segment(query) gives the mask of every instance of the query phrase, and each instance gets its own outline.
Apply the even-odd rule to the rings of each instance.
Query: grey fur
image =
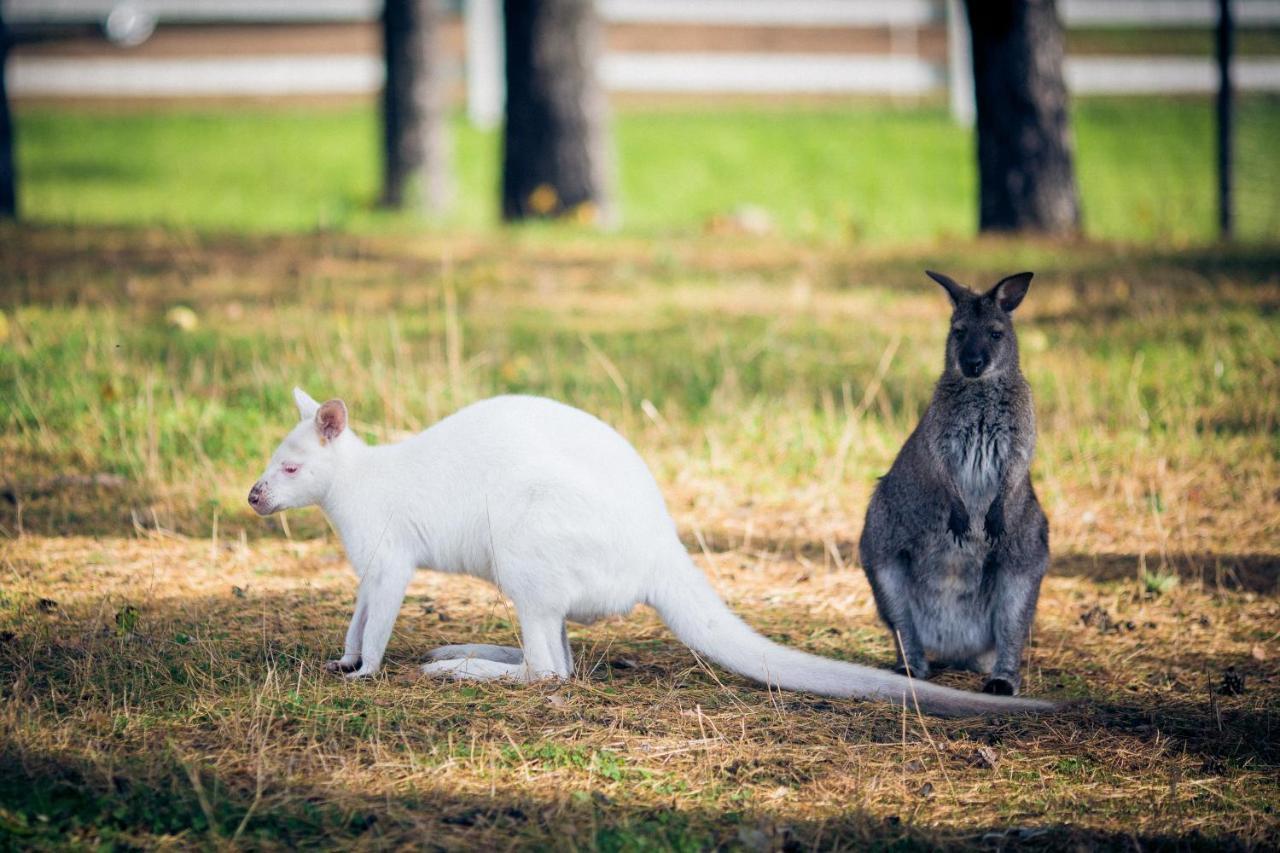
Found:
[[[1037,432],[1030,389],[1020,370],[1016,337],[1010,315],[1027,291],[1032,273],[1009,276],[981,296],[941,274],[927,273],[947,290],[954,307],[943,372],[927,411],[872,495],[860,544],[860,556],[882,617],[895,637],[899,669],[927,679],[932,662],[988,673],[984,692],[1015,695],[1021,684],[1021,654],[1033,621],[1040,585],[1049,560],[1048,523],[1034,492],[1029,472]]]

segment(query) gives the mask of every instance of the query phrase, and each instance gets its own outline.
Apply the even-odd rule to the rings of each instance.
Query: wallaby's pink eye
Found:
[[[283,472],[287,475],[293,475],[297,473],[300,466],[292,463],[286,463],[282,466]]]

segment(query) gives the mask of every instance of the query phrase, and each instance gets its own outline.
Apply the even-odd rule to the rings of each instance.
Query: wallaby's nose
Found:
[[[987,365],[987,359],[981,355],[964,356],[961,360],[961,369],[965,376],[971,378],[975,378],[980,375]]]
[[[258,508],[262,498],[263,486],[261,482],[257,482],[251,489],[248,496],[248,502],[253,508]]]

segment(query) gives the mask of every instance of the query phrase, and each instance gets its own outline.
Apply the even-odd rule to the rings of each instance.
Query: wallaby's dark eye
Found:
[[[959,337],[963,335],[965,331],[964,327],[960,326],[956,326],[952,328],[952,335]]]
[[[989,331],[990,339],[994,341],[999,340],[1003,337],[1003,331],[999,329],[993,329]]]

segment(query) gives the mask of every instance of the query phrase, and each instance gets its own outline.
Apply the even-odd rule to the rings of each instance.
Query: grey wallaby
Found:
[[[1049,560],[1048,523],[1034,492],[1029,472],[1037,434],[1030,387],[1022,375],[1011,315],[1024,298],[1032,278],[1030,271],[1008,276],[981,296],[939,272],[926,273],[945,288],[953,305],[945,365],[928,409],[871,497],[859,553],[881,616],[896,639],[899,670],[928,679],[931,663],[988,673],[983,692],[1015,696],[1021,684],[1021,655],[1033,621],[1039,590]]]

